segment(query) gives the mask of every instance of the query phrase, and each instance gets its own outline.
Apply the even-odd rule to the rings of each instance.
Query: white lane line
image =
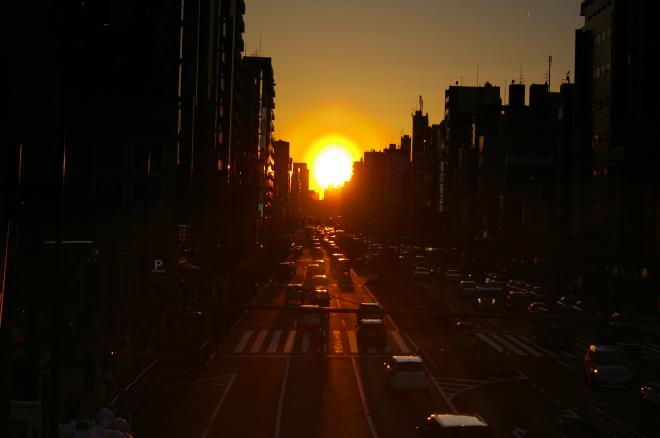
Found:
[[[445,392],[440,385],[436,378],[431,375],[428,369],[425,364],[426,372],[434,386],[445,402],[451,411],[451,412],[456,413],[458,412],[451,400],[451,399]]]
[[[658,353],[660,353],[660,347],[655,344],[643,344],[642,346],[642,350],[649,350]]]
[[[499,352],[502,353],[503,351],[502,347],[501,347],[485,335],[481,333],[477,332],[473,333],[483,341],[490,345],[492,347]]]
[[[349,344],[349,349],[351,353],[358,353],[358,351],[357,340],[355,331],[351,330],[346,331],[346,332]]]
[[[503,338],[504,337],[513,343],[529,353],[536,357],[543,357],[543,353],[540,352],[529,346],[525,344],[520,340],[511,335],[506,334],[508,335],[503,335]]]
[[[358,389],[364,412],[371,434],[372,438],[378,438],[378,434],[376,430],[372,419],[370,413],[367,403],[362,382],[355,358],[351,356],[351,360]]]
[[[281,423],[283,407],[283,403],[285,394],[285,390],[288,378],[289,367],[290,363],[290,355],[286,361],[283,379],[280,392],[277,411],[275,427],[274,434],[274,438],[279,438],[280,434]]]
[[[222,406],[229,391],[236,377],[236,374],[233,374],[227,383],[224,391],[217,404],[201,437],[202,438],[206,438],[208,434],[210,426],[215,422]]]
[[[341,323],[344,328],[346,327],[346,324],[345,319],[344,321],[342,318]]]
[[[282,333],[281,329],[276,331],[274,331],[267,349],[267,353],[272,353],[276,352]]]
[[[333,330],[331,331],[332,341],[332,348],[334,353],[343,353],[343,345],[341,339],[341,332],[338,330]]]
[[[252,353],[258,353],[261,349],[263,343],[267,335],[267,330],[261,330],[258,334],[256,339],[250,351]]]
[[[498,334],[493,333],[491,336],[493,338],[501,344],[502,344],[510,350],[514,352],[515,354],[524,356],[528,355],[523,351],[503,338]]]
[[[288,333],[284,349],[284,353],[288,354],[292,352],[294,348],[295,344],[296,332],[295,330],[292,330]]]
[[[301,352],[306,354],[309,350],[310,346],[310,338],[309,333],[305,331],[303,334],[301,346]]]
[[[403,340],[403,339],[398,331],[390,330],[390,335],[397,347],[400,351],[402,353],[410,353],[411,351],[404,341]]]
[[[247,344],[248,341],[252,334],[252,330],[247,330],[243,335],[242,337],[235,347],[233,351],[234,354],[241,353]]]

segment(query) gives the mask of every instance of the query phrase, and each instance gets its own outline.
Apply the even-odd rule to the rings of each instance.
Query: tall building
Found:
[[[289,220],[289,198],[292,168],[289,154],[290,148],[289,142],[281,140],[273,140],[274,152],[274,219],[274,232],[279,233],[283,232],[287,229]]]
[[[307,167],[307,163],[297,163],[293,162],[293,169],[291,179],[291,190],[290,194],[292,207],[295,213],[299,215],[307,209],[309,198],[309,170]]]
[[[235,238],[227,212],[232,209],[229,186],[236,180],[230,169],[233,156],[233,124],[237,119],[237,73],[242,55],[245,5],[243,0],[184,2],[169,0],[153,2],[55,2],[40,0],[9,0],[2,5],[2,30],[11,36],[33,29],[5,52],[8,68],[2,70],[2,104],[11,109],[9,118],[2,118],[2,144],[15,158],[22,149],[20,194],[23,210],[11,218],[23,230],[14,236],[21,248],[12,281],[18,291],[15,298],[31,304],[26,308],[35,325],[19,348],[29,352],[15,375],[15,399],[37,401],[48,415],[41,429],[54,431],[64,393],[70,389],[54,375],[60,365],[60,350],[73,349],[75,358],[111,348],[96,344],[118,332],[138,349],[157,342],[168,347],[181,339],[180,318],[168,302],[208,299],[219,275],[227,278],[241,259],[232,253],[234,265],[223,267],[218,249]],[[40,260],[44,281],[30,281],[27,260]],[[70,327],[97,328],[96,338],[80,342],[85,333]],[[82,343],[98,350],[75,351]],[[38,302],[70,303],[46,307]],[[115,380],[113,388],[128,383]],[[47,356],[49,363],[38,362]],[[52,299],[36,300],[45,295]]]
[[[429,182],[432,169],[432,153],[430,146],[430,131],[428,119],[428,114],[422,114],[422,107],[413,114],[412,121],[412,140],[410,194],[411,198],[411,208],[413,212],[419,214],[429,210],[430,204]],[[421,95],[420,97],[420,107],[421,105]]]
[[[494,117],[498,117],[501,110],[500,88],[493,86],[488,82],[482,87],[450,86],[445,92],[445,114],[444,123],[445,145],[444,158],[447,171],[446,178],[445,208],[447,212],[447,226],[453,236],[465,239],[468,235],[477,225],[477,216],[472,214],[472,206],[471,202],[477,186],[478,155],[476,137],[480,134],[480,130],[492,129]]]
[[[645,268],[657,272],[660,252],[660,217],[658,210],[659,183],[657,169],[660,162],[660,147],[656,128],[660,122],[658,114],[658,78],[660,71],[655,27],[660,17],[654,2],[639,0],[626,1],[614,0],[586,0],[581,3],[581,14],[584,18],[584,26],[576,32],[575,76],[576,96],[576,146],[582,178],[580,217],[577,229],[586,252],[600,267],[616,265],[622,266],[628,277],[638,278]]]
[[[243,81],[242,96],[245,106],[241,123],[240,153],[245,161],[243,165],[247,168],[245,176],[248,189],[248,198],[251,205],[243,218],[250,217],[249,210],[256,211],[256,221],[257,227],[260,231],[267,232],[270,225],[274,194],[274,151],[272,140],[274,129],[275,85],[271,58],[245,56],[242,63]]]

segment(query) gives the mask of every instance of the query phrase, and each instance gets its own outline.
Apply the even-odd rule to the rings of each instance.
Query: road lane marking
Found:
[[[378,438],[378,435],[375,426],[371,417],[369,409],[367,403],[362,382],[355,358],[356,357],[351,357],[351,361],[353,368],[358,390],[362,404],[364,413],[372,436],[374,438]]]
[[[261,330],[257,336],[257,337],[250,351],[252,353],[257,353],[259,352],[266,337],[268,332],[267,330]]]
[[[274,438],[279,438],[280,434],[281,423],[283,407],[283,403],[285,394],[286,384],[288,379],[288,375],[290,362],[290,355],[286,361],[283,379],[280,391],[276,419],[274,434]]]
[[[503,349],[497,344],[490,339],[482,333],[476,332],[475,335],[488,344],[496,350],[501,353],[503,352]]]
[[[301,346],[301,352],[306,354],[309,350],[310,346],[310,336],[308,332],[304,332],[303,334]]]
[[[515,337],[512,335],[507,334],[502,336],[507,339],[524,350],[536,357],[543,357],[543,353],[542,353],[528,345],[524,343],[519,339]]]
[[[215,422],[222,406],[233,383],[236,377],[234,373],[227,383],[225,389],[218,402],[215,408],[201,437],[206,438],[208,434],[210,426]]]
[[[274,331],[267,349],[267,353],[275,353],[279,343],[282,334],[282,330],[278,330]]]
[[[241,353],[247,344],[253,332],[252,330],[247,330],[243,335],[242,337],[235,347],[233,351],[234,354],[239,353]]]
[[[295,345],[296,331],[292,330],[288,333],[284,349],[284,353],[288,353],[286,354],[292,353],[293,350]]]
[[[522,356],[526,356],[527,354],[523,351],[503,338],[498,334],[492,332],[491,337],[493,338],[501,344],[502,344],[510,350],[514,352],[514,353]]]
[[[341,337],[341,332],[338,330],[333,330],[331,331],[332,339],[332,348],[334,353],[343,353],[343,347]]]
[[[390,330],[390,335],[397,347],[401,353],[411,353],[411,351],[401,336],[399,331]]]
[[[357,340],[355,331],[351,330],[347,330],[349,331],[346,331],[349,344],[349,348],[351,353],[358,353],[358,351]]]

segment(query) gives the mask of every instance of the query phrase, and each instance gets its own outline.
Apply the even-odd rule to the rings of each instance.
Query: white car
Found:
[[[420,356],[408,355],[410,356],[394,356],[384,364],[387,374],[387,379],[389,388],[394,390],[417,389],[428,390],[430,386],[429,380],[422,360]]]
[[[633,374],[630,365],[625,356],[622,348],[614,346],[591,345],[585,355],[584,364],[585,377],[588,383],[592,385],[621,386],[627,386],[633,383]]]
[[[428,268],[421,266],[417,266],[414,270],[413,274],[415,277],[424,278],[428,278],[430,274]]]

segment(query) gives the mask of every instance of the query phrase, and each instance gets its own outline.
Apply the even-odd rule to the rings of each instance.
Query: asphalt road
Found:
[[[296,332],[294,311],[251,311],[234,329],[214,358],[203,371],[166,382],[150,393],[134,415],[133,422],[137,436],[184,437],[410,437],[415,436],[415,427],[431,412],[477,412],[492,426],[497,437],[559,437],[556,420],[562,413],[589,413],[600,428],[598,436],[642,436],[639,416],[635,410],[635,389],[612,391],[588,389],[583,380],[581,362],[588,335],[579,338],[575,348],[569,351],[544,349],[537,345],[532,332],[525,321],[476,318],[473,332],[455,332],[450,325],[434,316],[400,315],[386,318],[388,342],[385,352],[359,350],[355,336],[356,316],[348,313],[334,313],[330,316],[327,351],[321,358],[311,355],[308,335]],[[367,276],[352,272],[353,288],[343,291],[335,284],[330,285],[331,307],[356,307],[361,302],[379,301],[385,308],[420,310],[441,309],[437,297],[433,297],[400,266],[378,270],[378,279],[366,286]],[[433,384],[430,393],[416,392],[392,393],[386,389],[383,362],[391,354],[419,353],[423,357]],[[284,305],[283,287],[268,284],[258,296],[258,304]],[[470,302],[456,294],[449,284],[433,284],[440,289],[453,310],[470,310]],[[653,377],[659,362],[651,349],[636,367],[641,380]],[[311,260],[306,252],[297,262],[297,278],[302,281],[304,268]]]

